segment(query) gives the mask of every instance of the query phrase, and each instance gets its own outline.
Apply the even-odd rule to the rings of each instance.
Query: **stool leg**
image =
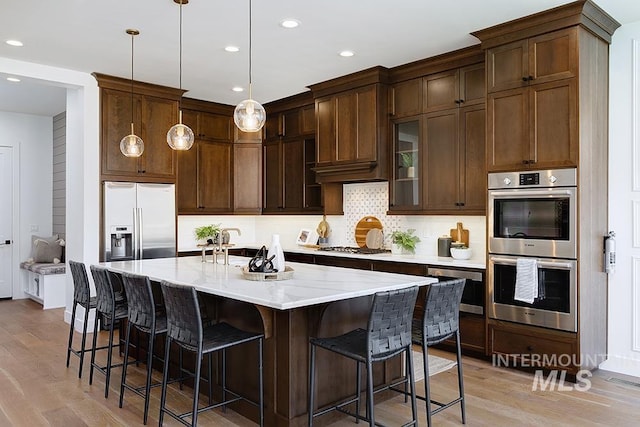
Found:
[[[73,337],[75,320],[76,314],[76,309],[77,305],[75,301],[74,300],[73,305],[70,325],[67,354],[66,365],[67,369],[69,366],[70,360],[70,356],[72,348]]]
[[[222,349],[222,401],[225,402],[226,400],[226,349]],[[224,405],[223,406],[223,413],[226,413],[226,408],[227,408],[226,404]]]
[[[165,351],[164,362],[163,377],[161,389],[160,411],[159,416],[159,426],[163,426],[163,419],[165,410],[166,400],[166,395],[168,383],[169,371],[169,363],[170,349],[171,339],[168,335],[165,344]],[[179,373],[182,375],[182,372]]]
[[[201,345],[200,345],[197,353],[196,364],[196,368],[194,380],[194,393],[193,402],[192,423],[193,427],[197,425],[198,411],[198,404],[199,392],[201,369],[203,355]]]
[[[408,384],[411,390],[411,395],[412,415],[413,425],[417,425],[417,406],[415,384],[413,358],[411,346],[409,346],[406,351],[407,367],[408,371],[407,374],[407,382],[405,382],[405,386]],[[406,393],[405,395],[405,401],[406,399]]]
[[[208,404],[211,405],[213,401],[212,398],[212,390],[213,390],[212,386],[213,376],[212,367],[213,369],[212,360],[212,356],[213,352],[209,352],[208,355]]]
[[[427,421],[427,426],[430,427],[431,425],[431,414],[430,405],[431,407],[430,392],[429,367],[428,362],[428,348],[425,344],[425,338],[423,335],[422,351],[423,349],[423,364],[424,376],[425,398],[426,409]]]
[[[259,365],[259,401],[260,423],[260,427],[263,427],[264,423],[264,395],[263,372],[263,338],[259,338],[259,357],[258,361]]]
[[[149,341],[147,359],[147,372],[145,388],[144,405],[144,411],[143,424],[147,424],[150,397],[151,381],[152,373],[153,351],[155,336],[153,329],[149,335]]]
[[[308,415],[308,426],[312,427],[313,423],[314,402],[315,394],[315,364],[316,350],[316,346],[310,343],[310,353],[309,376],[309,392]]]
[[[357,396],[356,405],[356,418],[355,422],[359,424],[360,418],[359,419],[360,412],[360,402],[361,388],[360,384],[361,374],[361,363],[358,361],[356,361],[356,398]]]
[[[460,397],[462,424],[466,424],[465,409],[465,403],[464,392],[463,377],[462,364],[461,345],[460,340],[459,329],[456,333],[457,360],[458,368],[458,381]]]
[[[82,373],[84,358],[86,342],[87,329],[88,323],[89,312],[90,310],[88,305],[86,308],[85,306],[85,311],[83,331],[81,347],[80,356],[80,360],[78,378],[82,378]]]
[[[89,384],[92,385],[94,368],[95,362],[95,358],[97,343],[98,322],[96,320],[94,323],[92,342],[91,356],[90,371],[90,375]],[[96,317],[98,314],[96,310],[96,312]]]
[[[108,348],[107,353],[107,359],[105,381],[105,398],[108,398],[109,386],[110,382],[112,361],[113,349],[114,326],[115,320],[115,314],[113,314],[110,321],[109,336]]]
[[[122,408],[125,389],[127,371],[130,340],[131,327],[131,323],[127,321],[127,327],[125,343],[124,355],[121,382],[120,392],[119,407]],[[139,353],[139,346],[137,349]],[[137,355],[136,358],[137,361]]]
[[[373,379],[372,364],[369,359],[367,362],[367,392],[368,396],[367,398],[367,402],[369,417],[369,425],[373,427],[375,424],[374,408]]]

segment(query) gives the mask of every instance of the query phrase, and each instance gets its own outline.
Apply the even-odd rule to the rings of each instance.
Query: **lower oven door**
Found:
[[[488,316],[491,318],[574,332],[577,331],[576,303],[577,299],[577,261],[571,260],[536,258],[538,270],[538,287],[545,297],[535,299],[531,304],[515,300],[515,288],[517,271],[516,266],[518,256],[490,255],[487,268],[487,277],[489,296]]]
[[[460,308],[461,312],[471,313],[480,315],[484,315],[485,299],[485,284],[482,273],[477,271],[457,270],[450,269],[429,267],[427,273],[430,276],[438,277],[439,281],[462,278],[466,279],[465,285],[461,301]]]

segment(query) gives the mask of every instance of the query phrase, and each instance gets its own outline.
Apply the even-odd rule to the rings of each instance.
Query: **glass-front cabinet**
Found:
[[[420,186],[421,164],[420,142],[421,138],[421,119],[418,117],[402,119],[393,122],[393,163],[390,210],[396,211],[409,210],[417,210],[421,209],[421,190]]]

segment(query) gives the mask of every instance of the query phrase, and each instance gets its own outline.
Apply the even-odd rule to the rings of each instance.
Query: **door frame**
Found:
[[[8,143],[0,143],[0,147],[5,147],[11,149],[12,173],[12,201],[12,210],[11,214],[12,218],[11,270],[12,292],[12,299],[26,298],[23,292],[20,277],[19,265],[20,253],[20,217],[19,213],[20,173],[19,163],[20,155],[20,141],[14,144]]]

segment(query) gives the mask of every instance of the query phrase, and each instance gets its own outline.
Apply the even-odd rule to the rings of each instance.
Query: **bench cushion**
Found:
[[[20,268],[31,271],[37,274],[47,275],[58,274],[66,274],[66,265],[63,263],[56,263],[58,264],[50,263],[21,262]]]

